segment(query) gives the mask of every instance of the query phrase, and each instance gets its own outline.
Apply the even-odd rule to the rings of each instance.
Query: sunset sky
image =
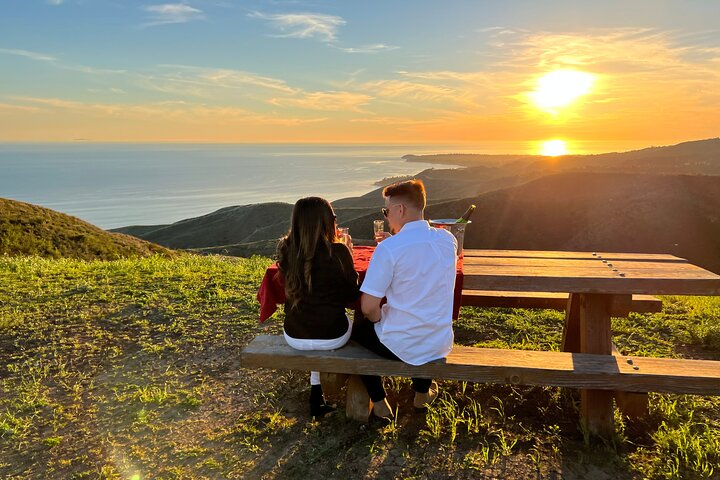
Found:
[[[273,1],[189,0],[179,3],[126,0],[3,0],[0,8],[0,141],[91,141],[448,143],[545,140],[668,143],[720,136],[720,1],[456,1],[452,2],[408,1]]]

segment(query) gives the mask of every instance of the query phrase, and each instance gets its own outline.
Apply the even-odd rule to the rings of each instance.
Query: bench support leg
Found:
[[[612,347],[610,321],[612,304],[613,300],[612,295],[594,294],[580,294],[580,352],[584,353],[612,355]],[[606,390],[581,390],[581,421],[589,433],[609,438],[614,429],[613,404],[614,392]]]
[[[320,372],[320,379],[324,395],[331,397],[336,397],[340,395],[342,388],[345,384],[349,376],[348,374],[330,373]]]
[[[615,391],[615,400],[620,411],[628,418],[634,419],[646,417],[649,413],[648,406],[648,393],[643,393],[633,392]],[[620,354],[613,342],[612,347],[612,354],[618,356]]]
[[[346,414],[348,418],[365,423],[368,423],[370,412],[370,399],[366,389],[361,379],[358,375],[351,375],[348,379],[347,387],[346,408]]]
[[[648,393],[643,393],[633,392],[615,391],[615,399],[618,406],[623,415],[631,419],[640,419],[645,417],[649,414],[648,403]]]

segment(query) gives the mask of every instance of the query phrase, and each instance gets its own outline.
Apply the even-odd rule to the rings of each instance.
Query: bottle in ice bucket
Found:
[[[476,209],[476,205],[472,204],[468,208],[462,216],[456,220],[456,223],[466,223],[468,222],[470,217]]]

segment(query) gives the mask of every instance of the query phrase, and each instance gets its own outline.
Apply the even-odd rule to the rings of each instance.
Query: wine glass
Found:
[[[349,247],[348,243],[349,235],[349,227],[338,227],[337,229],[338,237],[341,241],[344,244]]]
[[[376,237],[378,233],[380,233],[384,232],[384,228],[385,224],[384,220],[376,220],[373,222],[374,230],[374,234]]]
[[[384,232],[384,228],[385,224],[384,220],[376,220],[373,222],[374,232],[374,238],[377,244],[385,238]]]

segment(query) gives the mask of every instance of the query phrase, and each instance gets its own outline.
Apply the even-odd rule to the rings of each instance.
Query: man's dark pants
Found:
[[[356,311],[352,334],[352,339],[366,348],[386,358],[396,360],[400,360],[397,356],[384,345],[380,341],[374,329],[374,324],[360,313]],[[361,378],[367,390],[371,400],[375,403],[382,401],[386,396],[381,377],[372,375],[361,375]],[[432,383],[431,379],[412,378],[412,383],[414,391],[421,393],[427,393]]]

